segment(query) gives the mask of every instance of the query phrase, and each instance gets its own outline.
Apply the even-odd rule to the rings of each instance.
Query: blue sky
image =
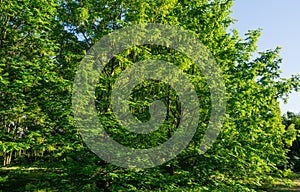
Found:
[[[298,58],[300,55],[300,0],[236,0],[233,9],[232,17],[238,20],[232,27],[237,29],[241,35],[245,34],[250,29],[254,29],[263,28],[262,35],[259,40],[258,45],[258,50],[262,51],[275,48],[278,46],[282,47],[281,56],[283,60],[281,67],[282,72],[282,77],[288,77],[292,74],[300,74],[300,62]],[[300,92],[291,94],[288,104],[281,103],[281,108],[283,113],[287,111],[300,112]]]

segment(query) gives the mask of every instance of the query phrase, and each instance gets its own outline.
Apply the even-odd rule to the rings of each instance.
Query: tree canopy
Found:
[[[0,119],[1,130],[0,139],[0,159],[4,160],[3,166],[16,165],[33,165],[64,168],[74,186],[74,190],[134,191],[138,190],[189,191],[193,190],[202,191],[224,190],[235,191],[254,191],[253,186],[259,187],[274,176],[285,175],[280,168],[287,163],[288,147],[295,138],[285,126],[292,126],[289,122],[290,116],[283,124],[279,103],[279,99],[287,99],[289,93],[299,88],[299,75],[288,78],[281,78],[280,66],[282,62],[279,47],[261,52],[257,52],[257,43],[261,30],[249,30],[242,39],[237,30],[227,31],[235,19],[230,17],[233,0],[191,0],[187,1],[169,0],[165,1],[99,0],[21,0],[16,2],[9,0],[0,0]],[[202,73],[186,56],[178,51],[161,46],[148,45],[132,47],[115,56],[104,69],[99,78],[95,93],[95,100],[98,116],[109,134],[121,144],[136,148],[150,148],[167,140],[176,131],[176,124],[180,118],[180,108],[177,94],[169,85],[155,81],[145,81],[135,88],[130,96],[130,105],[133,115],[143,121],[149,120],[149,104],[159,98],[168,109],[166,119],[159,131],[149,135],[132,134],[122,128],[115,119],[111,110],[110,97],[113,85],[123,70],[137,62],[149,59],[159,59],[173,63],[189,76],[199,98],[200,112],[199,126],[192,141],[177,157],[158,167],[141,170],[119,168],[100,159],[87,148],[76,128],[72,110],[72,90],[74,78],[80,62],[90,48],[100,39],[111,32],[139,23],[158,23],[176,26],[190,33],[202,42],[213,55],[222,73],[226,88],[226,113],[221,132],[212,147],[204,155],[198,151],[205,130],[209,122],[211,100],[208,86]],[[52,188],[62,190],[59,185]]]

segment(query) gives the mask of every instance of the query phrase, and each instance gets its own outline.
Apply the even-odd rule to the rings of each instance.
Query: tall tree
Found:
[[[286,163],[287,150],[283,147],[286,139],[285,130],[280,117],[280,111],[278,99],[283,98],[294,89],[298,89],[299,81],[297,76],[287,79],[281,79],[279,70],[281,61],[279,54],[280,48],[258,53],[258,58],[252,59],[253,54],[257,51],[256,43],[260,35],[260,30],[253,30],[248,32],[245,39],[241,38],[236,30],[228,34],[227,29],[234,22],[230,16],[232,0],[216,1],[201,0],[197,1],[129,1],[107,1],[99,3],[95,1],[65,2],[64,6],[67,17],[62,18],[69,29],[73,28],[73,36],[82,36],[77,40],[90,45],[109,32],[135,23],[160,23],[179,26],[190,32],[202,41],[213,54],[222,70],[226,82],[227,98],[227,109],[225,122],[218,140],[210,151],[203,155],[197,154],[197,147],[200,143],[203,132],[199,131],[190,146],[174,160],[156,169],[155,173],[151,171],[144,171],[149,174],[169,174],[173,177],[179,178],[192,186],[197,185],[196,178],[201,181],[208,180],[216,182],[208,178],[219,178],[219,182],[236,182],[237,178],[242,180],[256,177],[258,181],[263,180],[270,174],[277,170],[276,166]],[[198,125],[207,126],[209,114],[209,98],[204,90],[208,90],[201,73],[194,70],[195,66],[191,65],[182,54],[155,46],[145,46],[131,49],[117,59],[111,62],[104,75],[99,87],[104,87],[98,93],[106,91],[106,95],[98,95],[99,112],[104,111],[110,104],[104,104],[109,98],[111,88],[119,68],[123,69],[138,61],[153,57],[178,62],[190,76],[198,87],[197,92],[200,98],[207,98],[201,101],[203,117]],[[133,136],[138,142],[128,141],[122,143],[136,147],[145,147],[145,139],[138,136]],[[133,94],[136,108],[141,108],[137,100],[148,100],[144,93],[137,92]],[[159,142],[159,136],[165,139],[165,134],[161,133],[149,138],[147,144]],[[118,125],[109,120],[107,126],[112,130],[118,130]],[[157,88],[144,85],[145,92],[154,93]],[[121,135],[115,137],[122,140],[128,134],[116,131]],[[166,97],[175,102],[176,96],[169,93]],[[169,113],[169,117],[174,120],[174,116]],[[114,178],[124,178],[119,175]],[[169,105],[169,101],[163,101]],[[114,189],[112,184],[109,188]]]
[[[58,23],[55,18],[57,10],[57,5],[55,1],[35,1],[23,0],[16,3],[9,0],[2,0],[0,4],[1,9],[0,18],[0,39],[1,44],[0,49],[0,91],[1,95],[0,102],[0,122],[1,126],[0,145],[0,152],[4,158],[4,166],[10,164],[12,157],[27,157],[27,159],[34,158],[41,156],[45,153],[55,154],[64,147],[63,141],[69,134],[63,135],[61,134],[69,132],[68,128],[73,126],[70,117],[70,110],[67,104],[71,89],[70,83],[60,74],[59,67],[61,64],[57,61],[59,46],[59,37],[55,37],[55,30],[59,29]]]
[[[147,1],[117,0],[85,0],[31,1],[24,0],[17,6],[8,0],[0,4],[2,12],[0,16],[1,42],[0,79],[1,107],[0,115],[3,134],[1,134],[1,150],[4,155],[5,166],[10,160],[12,152],[27,150],[50,151],[62,146],[59,154],[78,150],[81,146],[75,130],[71,106],[71,88],[78,65],[88,49],[104,36],[115,30],[138,23],[159,23],[178,26],[194,35],[211,51],[221,69],[226,86],[227,108],[225,121],[218,139],[210,150],[203,155],[199,149],[205,128],[208,126],[210,111],[209,87],[199,69],[183,53],[161,46],[146,45],[129,48],[112,59],[102,72],[96,91],[96,105],[99,117],[112,137],[123,145],[138,148],[149,148],[167,140],[174,132],[181,113],[176,92],[167,85],[160,82],[143,82],[130,95],[131,112],[142,121],[150,120],[148,106],[153,100],[161,99],[167,107],[167,116],[161,130],[148,136],[144,135],[132,134],[122,129],[112,114],[110,103],[111,88],[123,70],[137,62],[152,58],[165,60],[173,63],[186,72],[196,88],[201,108],[199,112],[201,117],[198,130],[189,146],[173,160],[161,166],[144,170],[131,170],[119,168],[92,157],[90,164],[80,167],[86,171],[89,185],[110,191],[123,190],[182,190],[189,187],[196,190],[228,189],[232,191],[249,190],[244,182],[257,185],[276,172],[281,172],[277,167],[286,163],[287,150],[284,145],[289,139],[280,116],[279,99],[284,98],[294,89],[299,89],[299,76],[294,76],[288,79],[281,78],[279,69],[281,61],[278,48],[259,53],[256,58],[251,57],[257,52],[256,43],[260,34],[259,30],[248,31],[244,40],[235,29],[228,34],[227,29],[234,21],[230,17],[232,0],[199,0],[181,1],[173,0],[163,1],[151,0]],[[47,145],[47,150],[41,149]]]

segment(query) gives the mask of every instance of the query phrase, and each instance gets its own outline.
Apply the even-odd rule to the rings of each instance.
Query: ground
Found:
[[[300,192],[300,175],[292,181],[292,186],[293,184],[292,188],[290,188],[288,187],[283,184],[279,184],[269,191],[278,192]]]
[[[11,191],[9,192],[18,191],[60,191],[67,188],[67,189],[76,190],[78,184],[85,181],[77,181],[78,173],[70,174],[60,169],[31,168],[24,168],[12,167],[8,168],[2,167],[0,170],[0,192]],[[279,181],[272,186],[265,189],[269,192],[300,192],[300,174],[295,174],[290,182],[286,183]],[[1,177],[4,178],[8,175],[8,179],[1,180]]]

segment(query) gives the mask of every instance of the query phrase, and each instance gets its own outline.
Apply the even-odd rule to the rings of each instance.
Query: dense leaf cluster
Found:
[[[98,191],[138,191],[143,190],[184,191],[252,191],[253,186],[259,187],[275,175],[279,176],[284,173],[277,167],[285,165],[287,161],[287,147],[293,138],[283,124],[280,116],[279,99],[284,99],[291,91],[299,89],[299,76],[284,79],[280,77],[280,69],[281,59],[279,55],[280,48],[257,53],[256,43],[260,34],[260,30],[249,31],[245,38],[241,38],[236,30],[228,32],[228,28],[235,21],[230,17],[232,0],[150,0],[146,1],[122,0],[0,0],[0,154],[5,166],[12,165],[54,167],[64,169],[64,180],[57,180],[58,185],[49,187],[53,190],[63,190],[61,186],[73,187],[73,190]],[[115,119],[111,109],[110,96],[114,83],[123,70],[137,62],[149,59],[160,59],[173,63],[186,73],[195,86],[201,107],[198,131],[187,148],[174,159],[158,167],[144,170],[137,170],[118,168],[98,158],[87,149],[76,129],[71,106],[73,80],[79,63],[91,46],[104,36],[115,30],[139,23],[159,23],[176,26],[194,35],[208,48],[215,58],[222,72],[226,87],[226,115],[221,133],[211,149],[203,155],[199,149],[203,134],[209,122],[211,100],[208,86],[202,73],[183,53],[161,46],[150,45],[133,47],[124,51],[112,59],[102,72],[95,92],[98,115],[107,131],[115,140],[124,145],[136,148],[147,148],[155,146],[167,140],[173,134],[180,119],[180,107],[177,93],[168,85],[161,82],[151,81],[143,82],[133,90],[129,100],[132,114],[142,122],[150,119],[148,106],[155,100],[160,99],[168,109],[166,119],[160,129],[149,135],[134,134],[123,129]]]

